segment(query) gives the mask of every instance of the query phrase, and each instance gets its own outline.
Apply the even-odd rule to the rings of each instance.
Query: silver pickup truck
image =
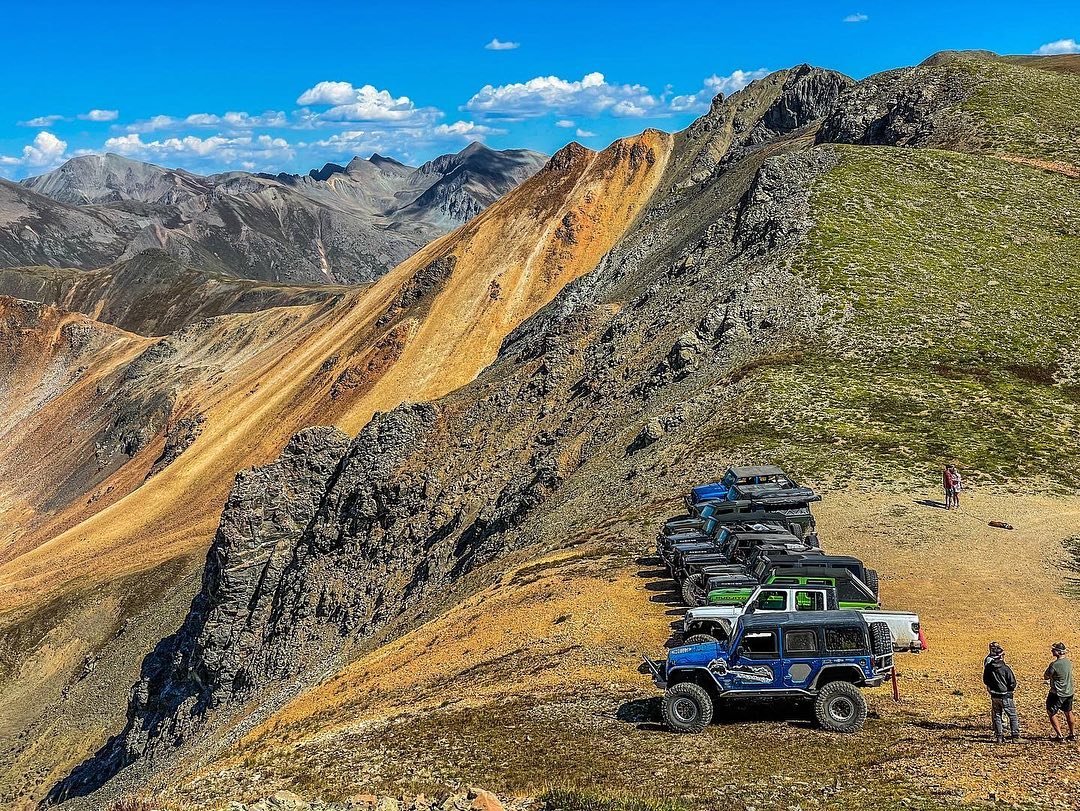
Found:
[[[683,621],[683,638],[686,643],[720,641],[727,640],[742,614],[755,613],[821,611],[837,608],[835,589],[803,586],[779,586],[763,585],[758,587],[744,604],[697,607],[688,610]],[[875,609],[861,611],[867,622],[885,622],[891,631],[895,651],[918,653],[928,648],[922,632],[918,615],[908,612]]]

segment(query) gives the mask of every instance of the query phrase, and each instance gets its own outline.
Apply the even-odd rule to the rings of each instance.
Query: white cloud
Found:
[[[355,100],[357,96],[357,91],[350,82],[339,81],[321,81],[311,88],[304,91],[297,99],[297,103],[303,105],[336,105],[349,103]],[[369,84],[363,87],[374,89]]]
[[[119,116],[119,110],[91,109],[86,113],[78,115],[77,118],[81,120],[96,122],[106,122],[116,120]]]
[[[39,116],[25,121],[18,122],[20,126],[37,127],[49,127],[59,122],[71,122],[77,120],[95,122],[107,122],[116,120],[120,113],[116,110],[94,109],[75,116],[67,116],[56,114]]]
[[[323,81],[303,92],[297,99],[297,104],[315,106],[330,106],[327,110],[315,113],[305,110],[300,112],[302,118],[309,126],[329,122],[380,122],[393,123],[432,122],[442,117],[442,113],[434,108],[418,108],[408,96],[394,97],[389,91],[378,89],[371,85],[364,85],[358,88],[347,82]]]
[[[578,128],[575,133],[577,137],[585,138],[596,137],[597,133],[582,129],[583,128]]]
[[[469,121],[457,121],[450,125],[440,124],[433,128],[433,133],[437,136],[452,136],[480,140],[489,135],[506,134],[506,130],[488,126]]]
[[[49,127],[60,121],[64,120],[64,116],[60,115],[46,115],[33,118],[26,121],[18,122],[20,126],[33,127]]]
[[[221,163],[234,163],[276,160],[289,160],[296,156],[292,146],[283,138],[266,135],[253,136],[247,135],[232,137],[217,134],[204,138],[190,135],[143,142],[140,133],[129,133],[124,135],[106,139],[104,149],[125,155],[143,158],[176,158],[211,159]]]
[[[843,22],[848,23],[861,23],[869,20],[869,16],[864,13],[855,13],[847,15],[843,18]]]
[[[1050,55],[1073,54],[1080,53],[1080,44],[1074,38],[1067,38],[1043,44],[1037,49],[1035,53],[1041,55]]]
[[[67,142],[47,131],[41,131],[35,137],[31,144],[24,146],[20,156],[0,156],[0,165],[47,169],[59,164],[63,160],[67,147]]]
[[[537,77],[522,83],[515,83],[498,86],[486,85],[471,98],[462,108],[475,114],[512,119],[521,119],[551,114],[594,116],[606,112],[619,117],[639,117],[657,110],[661,104],[645,85],[609,84],[602,73],[592,72],[577,81],[568,81],[555,76]]]
[[[573,120],[565,119],[561,119],[555,122],[555,126],[562,128],[572,128],[576,126],[576,124]]]
[[[493,38],[490,42],[485,45],[485,49],[496,51],[511,50],[516,49],[520,47],[520,43],[512,41],[501,41],[497,38]]]
[[[669,107],[674,112],[700,112],[708,109],[713,99],[717,94],[722,93],[726,96],[738,91],[752,82],[769,74],[769,69],[760,68],[752,71],[736,70],[726,76],[719,76],[714,74],[704,80],[702,89],[695,94],[685,95],[676,95],[669,100]]]
[[[285,113],[280,111],[269,111],[256,115],[245,112],[234,112],[230,111],[221,115],[209,113],[194,113],[182,118],[165,115],[159,115],[125,126],[128,133],[148,133],[186,127],[223,127],[233,130],[244,130],[262,127],[287,127],[289,120]]]

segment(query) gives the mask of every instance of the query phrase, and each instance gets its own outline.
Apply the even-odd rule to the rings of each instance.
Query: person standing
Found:
[[[955,466],[951,464],[946,464],[943,469],[943,478],[942,482],[945,495],[945,503],[946,509],[950,509],[955,506],[958,507],[958,500],[957,496],[959,485],[959,474],[956,470]]]
[[[992,724],[997,744],[1004,742],[1003,715],[1008,718],[1010,730],[1009,739],[1016,740],[1020,737],[1018,716],[1013,693],[1016,687],[1016,680],[1013,671],[1005,661],[1005,652],[998,642],[992,642],[989,646],[989,652],[984,661],[983,681],[990,695]]]
[[[1060,742],[1064,740],[1075,741],[1074,724],[1072,708],[1074,691],[1071,661],[1066,657],[1067,649],[1063,642],[1057,642],[1050,648],[1054,658],[1044,673],[1044,679],[1049,683],[1049,690],[1046,702],[1046,708],[1050,724],[1054,732],[1053,740]],[[1067,738],[1063,738],[1060,723],[1056,715],[1060,712],[1064,714],[1069,734]]]
[[[952,506],[956,509],[960,509],[959,500],[959,495],[962,489],[962,477],[955,465],[950,465],[949,468],[951,474],[952,484]]]

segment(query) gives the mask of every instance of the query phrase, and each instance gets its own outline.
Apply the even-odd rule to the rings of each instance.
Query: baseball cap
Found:
[[[1052,652],[1057,652],[1064,653],[1067,649],[1065,643],[1061,642],[1055,642],[1051,647]]]

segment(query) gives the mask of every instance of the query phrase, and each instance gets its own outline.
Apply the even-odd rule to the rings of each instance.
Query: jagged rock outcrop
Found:
[[[830,112],[841,93],[853,84],[853,80],[838,72],[809,66],[805,64],[761,78],[725,99],[721,94],[714,99],[710,111],[692,124],[685,133],[692,149],[688,150],[692,160],[689,176],[683,183],[698,183],[710,175],[721,162],[728,164],[742,157],[754,148],[819,121]]]
[[[500,553],[508,542],[506,535],[558,483],[555,467],[537,458],[527,471],[518,470],[478,513],[474,488],[456,476],[443,478],[436,469],[416,465],[418,457],[434,461],[440,448],[441,413],[436,406],[416,404],[376,416],[353,441],[334,428],[311,428],[297,434],[275,463],[239,474],[207,558],[202,587],[181,630],[161,643],[143,665],[141,681],[134,687],[125,730],[50,795],[54,802],[92,790],[135,759],[160,757],[197,734],[204,718],[218,708],[236,706],[267,685],[309,676],[338,653],[345,639],[364,638],[399,615],[405,607]]]
[[[932,62],[929,66],[901,69],[874,75],[848,88],[822,123],[817,138],[818,142],[907,146],[926,145],[957,146],[963,138],[971,136],[972,128],[958,108],[975,86],[975,77],[962,71],[948,69],[947,62]]]

